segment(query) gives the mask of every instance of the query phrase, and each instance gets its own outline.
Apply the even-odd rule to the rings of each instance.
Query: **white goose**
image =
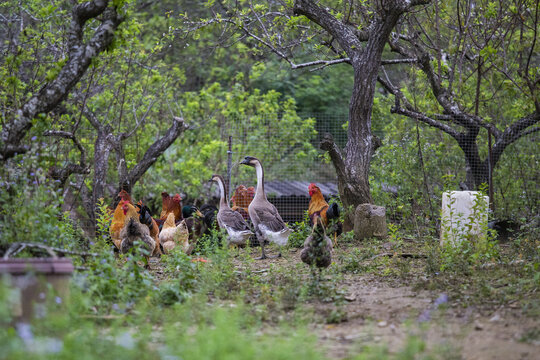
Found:
[[[247,241],[253,233],[241,214],[231,209],[227,198],[224,180],[220,175],[213,175],[211,180],[218,184],[220,191],[220,199],[219,210],[217,215],[217,219],[219,227],[226,230],[228,235],[227,241],[229,245],[245,245]]]
[[[241,163],[248,166],[255,167],[257,178],[257,186],[254,198],[248,208],[248,212],[254,227],[257,238],[261,246],[262,252],[261,260],[267,258],[264,247],[265,240],[276,243],[279,247],[287,244],[288,238],[292,230],[287,227],[278,212],[275,206],[268,201],[264,189],[264,171],[260,160],[254,157],[246,156]],[[281,256],[280,252],[277,257]]]

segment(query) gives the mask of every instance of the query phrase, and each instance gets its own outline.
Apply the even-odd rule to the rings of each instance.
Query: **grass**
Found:
[[[399,234],[396,227],[390,241],[373,240],[357,243],[347,234],[340,239],[333,263],[323,274],[323,282],[311,277],[309,268],[297,260],[299,249],[284,249],[284,259],[271,262],[253,261],[252,256],[261,249],[230,250],[220,247],[212,238],[192,258],[178,251],[162,257],[151,272],[142,269],[137,255],[115,258],[101,242],[93,245],[102,255],[86,264],[89,269],[74,276],[71,301],[67,304],[53,304],[49,306],[63,306],[62,312],[35,321],[27,328],[16,326],[10,319],[6,300],[12,291],[0,285],[0,359],[157,359],[323,359],[337,357],[352,359],[454,359],[459,353],[457,344],[428,342],[417,324],[406,331],[397,345],[387,345],[393,334],[387,331],[389,325],[403,327],[403,320],[396,321],[383,303],[371,302],[370,298],[356,299],[351,295],[358,286],[396,290],[406,285],[413,287],[418,294],[422,291],[432,294],[433,299],[444,292],[454,308],[474,308],[488,313],[509,305],[516,306],[523,316],[538,317],[540,306],[537,298],[540,281],[538,239],[522,237],[498,248],[499,257],[495,261],[483,264],[455,261],[451,267],[440,266],[445,260],[433,239],[413,239]],[[370,328],[381,334],[342,344],[340,332],[332,333],[336,329],[347,329],[353,325],[352,330]],[[417,309],[397,309],[399,315],[415,324],[419,313],[427,307],[411,300]],[[526,343],[536,343],[540,332],[533,326],[522,333],[520,339]],[[450,315],[433,316],[430,325],[444,324]],[[396,254],[404,252],[422,254],[421,258],[403,258]],[[338,354],[332,349],[337,344],[345,349]],[[395,256],[375,256],[382,253],[395,253]],[[206,262],[192,260],[203,256]]]

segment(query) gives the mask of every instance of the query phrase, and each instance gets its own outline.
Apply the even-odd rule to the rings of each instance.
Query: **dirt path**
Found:
[[[384,346],[392,353],[403,349],[409,336],[417,336],[425,342],[428,349],[434,349],[446,358],[465,359],[540,359],[540,342],[536,340],[525,341],[528,334],[540,331],[540,322],[538,318],[530,318],[524,315],[518,303],[495,308],[482,304],[478,307],[465,308],[458,302],[449,297],[443,292],[432,292],[425,290],[415,290],[411,285],[394,281],[384,281],[378,276],[367,274],[352,275],[348,274],[338,285],[345,298],[343,308],[347,320],[336,324],[314,323],[312,327],[330,358],[343,358],[359,352],[363,346]],[[271,267],[294,267],[299,261],[299,251],[292,250],[282,258],[257,261],[251,265],[254,271]],[[321,302],[313,303],[316,313],[323,314],[335,309],[335,305]],[[252,249],[251,254],[258,255],[258,249]]]
[[[336,304],[315,299],[301,305],[312,307],[315,315],[314,321],[310,326],[329,358],[341,359],[359,353],[364,346],[378,346],[387,348],[390,353],[401,351],[413,335],[425,342],[427,348],[446,359],[540,359],[540,344],[538,337],[540,322],[538,318],[527,317],[523,312],[518,302],[503,306],[495,307],[484,304],[466,307],[443,291],[416,290],[413,286],[413,281],[392,278],[388,279],[373,273],[347,274],[333,280],[334,275],[329,270],[325,281],[334,281],[342,296],[340,308],[344,315],[344,321],[328,324],[323,319],[332,311],[336,309]],[[244,272],[248,267],[253,271],[263,274],[271,268],[296,271],[300,262],[298,250],[286,250],[281,258],[249,262],[243,262],[242,256],[234,258],[233,262],[238,272]],[[247,249],[252,257],[260,256],[260,248]],[[158,263],[154,263],[156,276],[163,277]],[[308,280],[308,271],[297,275]],[[350,251],[346,249],[337,249],[337,253]]]

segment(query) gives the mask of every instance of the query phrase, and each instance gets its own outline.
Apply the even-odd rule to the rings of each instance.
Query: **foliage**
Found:
[[[182,95],[181,108],[186,122],[196,125],[166,153],[162,161],[157,164],[147,178],[152,188],[180,188],[192,199],[200,196],[203,191],[209,192],[201,186],[215,173],[225,174],[227,161],[226,153],[228,136],[232,136],[233,163],[237,164],[246,155],[257,156],[263,160],[267,179],[279,176],[282,172],[300,173],[306,169],[295,165],[301,163],[309,164],[316,156],[316,152],[311,142],[316,133],[313,119],[302,119],[296,114],[294,100],[285,98],[275,91],[261,92],[257,90],[250,92],[237,83],[228,90],[216,82],[198,92],[189,92]],[[245,181],[250,170],[233,166],[233,181]]]
[[[295,223],[289,226],[293,231],[288,238],[288,242],[287,246],[295,248],[303,248],[306,239],[312,232],[312,227],[309,225],[310,221],[308,211],[305,211],[303,221]]]
[[[21,160],[15,167],[0,172],[0,181],[3,189],[0,193],[0,201],[3,205],[0,211],[0,248],[7,248],[12,242],[34,242],[51,246],[69,249],[76,249],[83,245],[79,243],[82,238],[81,232],[66,215],[62,213],[60,206],[62,204],[61,189],[57,188],[55,183],[48,180],[42,168],[30,167]]]
[[[143,262],[143,258],[133,254],[129,254],[121,259],[121,266],[117,265],[112,251],[101,251],[99,257],[92,258],[86,265],[89,270],[85,273],[79,274],[76,278],[76,286],[81,292],[80,302],[78,304],[84,312],[91,310],[99,314],[112,312],[123,313],[130,311],[137,302],[150,295],[156,288],[152,275],[140,267]]]

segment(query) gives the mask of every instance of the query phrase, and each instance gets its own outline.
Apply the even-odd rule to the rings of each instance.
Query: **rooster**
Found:
[[[311,225],[315,224],[315,217],[320,217],[324,226],[329,228],[330,220],[337,219],[339,218],[339,206],[335,203],[330,206],[325,200],[319,187],[312,183],[308,186],[309,194],[311,198],[309,204],[308,213]],[[337,239],[336,241],[337,235],[341,234],[341,224],[336,224],[335,229],[330,229],[334,234],[334,245],[336,245]]]
[[[150,209],[147,206],[143,205],[142,201],[140,201],[135,205],[139,214],[139,221],[144,225],[148,226],[151,237],[155,240],[156,244],[154,251],[152,256],[157,256],[161,255],[161,247],[159,237],[159,228],[156,222],[152,217],[150,213]]]
[[[148,258],[154,251],[156,246],[156,242],[150,235],[150,229],[139,221],[139,214],[134,206],[127,201],[121,201],[121,207],[125,218],[124,226],[120,232],[120,244],[119,248],[122,253],[126,253],[131,249],[135,247],[138,241],[140,241],[142,247],[145,251],[144,257],[146,262],[145,267],[149,269],[149,263]]]
[[[246,221],[251,221],[248,213],[248,209],[249,205],[253,199],[255,194],[255,188],[253,187],[246,188],[244,185],[239,185],[235,190],[233,197],[231,198],[233,205],[231,208],[234,211],[239,212]]]
[[[109,229],[111,238],[112,238],[113,242],[117,249],[120,249],[121,241],[120,233],[123,228],[125,224],[126,215],[125,214],[122,207],[124,202],[132,203],[131,196],[125,190],[121,190],[117,196],[120,198],[120,201],[116,207],[113,214],[113,218]]]
[[[159,227],[160,231],[169,214],[169,213],[173,213],[175,218],[175,223],[179,223],[182,219],[183,221],[181,198],[179,194],[175,194],[172,198],[167,192],[162,192],[162,210],[159,219],[154,219]]]
[[[206,230],[211,230],[216,228],[217,220],[217,214],[218,210],[216,206],[209,204],[205,204],[201,206],[200,212],[201,212],[203,216],[203,220],[205,227],[205,231],[202,232],[206,232]]]
[[[189,241],[192,245],[197,241],[199,237],[203,234],[206,229],[204,222],[204,216],[198,208],[194,205],[187,205],[182,207],[182,215],[189,232]]]
[[[326,268],[331,264],[333,248],[332,243],[326,234],[326,232],[323,219],[316,214],[313,219],[314,223],[311,234],[306,239],[304,243],[304,247],[300,255],[301,260],[308,265],[317,267],[319,270],[319,281],[320,279],[320,273],[322,268]]]
[[[178,245],[182,246],[182,250],[187,253],[189,248],[190,248],[188,239],[189,235],[188,229],[184,221],[181,221],[179,225],[176,225],[174,219],[174,214],[171,212],[164,223],[161,231],[159,235],[159,238],[162,244],[164,252],[168,253],[174,248]]]

